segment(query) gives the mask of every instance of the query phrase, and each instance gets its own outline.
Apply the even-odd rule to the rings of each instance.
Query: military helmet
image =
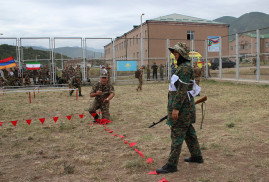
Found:
[[[189,59],[189,53],[190,51],[187,46],[186,43],[180,42],[177,43],[177,44],[172,47],[168,48],[173,54],[175,50],[176,51],[177,51],[180,55],[186,59]]]

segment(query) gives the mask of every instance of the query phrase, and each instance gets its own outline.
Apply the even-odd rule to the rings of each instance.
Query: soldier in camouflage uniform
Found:
[[[75,76],[72,77],[70,81],[70,88],[78,88],[79,92],[79,96],[82,97],[81,90],[82,92],[81,87],[81,83],[82,75],[80,71],[80,69],[78,66],[75,73]],[[72,94],[74,91],[75,90],[71,90],[69,94],[70,94],[71,97],[72,95]]]
[[[139,70],[139,77],[138,78],[139,84],[136,90],[138,91],[139,89],[142,90],[143,78],[143,66],[141,66]]]
[[[90,95],[90,97],[95,97],[95,98],[92,104],[89,109],[89,113],[94,117],[94,121],[95,123],[97,118],[98,120],[98,115],[96,112],[97,109],[101,109],[102,113],[102,119],[109,119],[110,117],[109,108],[109,104],[110,100],[114,97],[115,93],[114,88],[108,81],[108,76],[106,70],[102,70],[102,73],[100,77],[100,81],[94,85],[93,86]]]
[[[183,160],[186,162],[190,162],[203,163],[203,159],[198,141],[195,130],[192,124],[195,123],[196,118],[195,111],[195,104],[193,96],[188,97],[188,91],[192,90],[193,82],[190,81],[194,79],[194,76],[192,66],[188,58],[189,51],[185,43],[178,42],[175,46],[168,49],[175,55],[177,62],[178,67],[173,77],[178,76],[177,81],[175,84],[169,86],[168,105],[167,109],[168,113],[167,123],[171,129],[171,138],[172,142],[171,146],[171,150],[167,164],[160,168],[155,171],[158,173],[167,173],[176,172],[179,158],[181,151],[182,145],[185,140],[189,150],[192,156]]]

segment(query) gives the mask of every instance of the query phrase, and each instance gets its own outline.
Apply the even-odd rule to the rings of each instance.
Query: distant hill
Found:
[[[35,49],[32,47],[22,47],[23,55],[22,59],[24,60],[28,60],[45,59],[50,59],[50,52],[48,52],[48,50],[44,48],[44,50],[41,50]],[[17,57],[16,50],[16,46],[14,46],[6,44],[2,44],[1,46],[0,44],[0,59],[4,59],[9,57],[12,56],[13,56],[15,60],[19,59]],[[60,59],[61,58],[61,54],[57,53],[55,55],[56,59]],[[70,58],[70,57],[63,55],[63,58],[66,59]]]
[[[269,19],[269,15],[264,13],[258,12],[251,12],[243,15],[238,18],[237,18],[230,16],[225,16],[215,19],[214,21],[230,24],[229,30],[229,34],[233,34],[237,33],[244,32],[252,30],[260,29],[264,28],[269,27]],[[268,34],[269,32],[269,28],[267,29],[263,30],[262,29],[261,34]]]
[[[57,48],[56,47],[55,52],[60,53],[69,57],[74,58],[82,57],[82,49],[79,47],[59,47],[61,48]],[[100,52],[95,52],[91,50],[96,50],[92,48],[90,51],[88,48],[85,54],[86,58],[99,58],[104,57],[104,53]]]
[[[80,47],[58,47],[60,48],[56,48],[55,51],[57,53],[65,55],[71,58],[77,58],[82,57],[82,51]],[[87,47],[87,50],[85,54],[86,56],[86,58],[99,58],[104,57],[104,53],[103,50],[99,49],[96,49]],[[48,49],[43,47],[37,47],[33,46],[32,48],[38,50],[44,50],[48,51]]]
[[[228,16],[224,16],[219,18],[218,18],[213,21],[215,21],[223,23],[230,24],[237,19],[236,17]]]

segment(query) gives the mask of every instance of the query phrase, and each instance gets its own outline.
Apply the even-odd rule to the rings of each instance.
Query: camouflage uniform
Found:
[[[162,81],[164,77],[164,67],[161,63],[160,68],[160,77]]]
[[[197,65],[195,66],[194,67],[194,75],[196,84],[199,85],[201,76],[202,76],[202,71]]]
[[[192,125],[196,119],[194,98],[192,96],[188,97],[187,91],[192,90],[192,84],[186,84],[179,82],[178,86],[176,91],[169,91],[168,100],[168,106],[167,108],[168,112],[168,116],[167,123],[171,129],[171,141],[172,139],[171,151],[169,157],[168,164],[172,166],[177,166],[179,157],[180,155],[183,142],[185,140],[192,157],[197,157],[202,156],[200,148],[194,127]],[[175,73],[179,78],[182,82],[189,83],[194,79],[194,75],[192,67],[189,61],[184,61],[180,63]],[[171,52],[175,50],[181,54],[184,58],[188,58],[188,49],[184,43],[178,43],[175,47],[169,48]],[[178,119],[175,121],[172,117],[172,113],[173,109],[179,110]]]
[[[102,85],[101,82],[99,82],[92,86],[92,88],[91,93],[95,93],[99,90],[102,91],[102,95],[98,96],[95,96],[94,102],[92,104],[89,109],[89,113],[96,113],[97,108],[98,109],[101,109],[102,113],[102,118],[108,119],[110,118],[109,107],[109,102],[104,102],[104,98],[105,100],[111,93],[115,93],[114,88],[108,81],[106,85]]]
[[[138,91],[139,89],[142,90],[143,78],[143,68],[140,68],[139,71],[139,77],[138,78],[139,84],[136,90]]]
[[[76,71],[75,76],[72,77],[70,81],[70,88],[78,88],[79,92],[79,96],[82,96],[81,91],[82,91],[81,88],[81,80],[82,76],[80,70],[81,69],[76,69]],[[71,90],[70,92],[70,96],[71,96],[74,90]]]
[[[148,64],[147,67],[147,80],[150,80],[150,68]]]

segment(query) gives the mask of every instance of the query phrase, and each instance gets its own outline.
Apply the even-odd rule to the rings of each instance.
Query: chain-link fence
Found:
[[[123,36],[115,39],[109,38],[93,38],[71,37],[53,37],[55,38],[44,37],[0,38],[0,48],[5,54],[1,54],[1,60],[12,55],[23,73],[25,69],[26,62],[39,62],[43,65],[47,65],[50,73],[50,84],[59,84],[59,77],[71,77],[68,72],[63,71],[68,67],[75,68],[80,65],[83,80],[86,83],[91,83],[99,80],[100,71],[105,67],[108,71],[112,82],[123,82],[138,81],[135,77],[135,69],[144,66],[143,77],[149,84],[152,81],[165,81],[169,80],[176,66],[173,55],[169,52],[168,48],[174,45],[178,42],[185,42],[190,49],[189,56],[192,64],[196,64],[202,69],[202,77],[209,78],[258,81],[269,81],[269,28],[251,31],[225,36],[209,36],[204,40],[197,40],[192,37],[188,39],[141,38],[139,35],[131,37]],[[68,79],[63,83],[67,83]]]

